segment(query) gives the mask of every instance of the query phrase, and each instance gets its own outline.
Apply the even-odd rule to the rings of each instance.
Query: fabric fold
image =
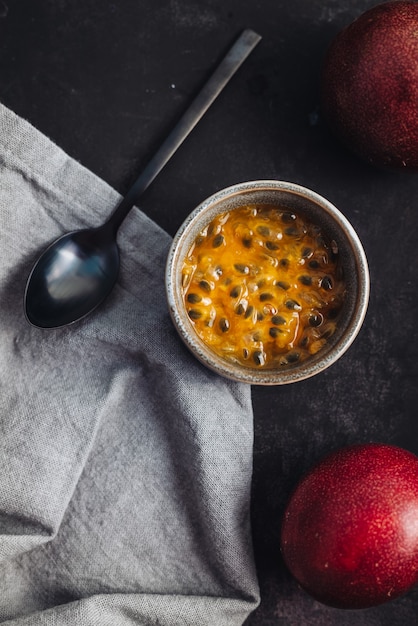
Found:
[[[0,395],[0,622],[21,625],[101,624],[233,625],[242,623],[259,602],[251,540],[250,501],[253,432],[250,388],[215,376],[192,357],[175,333],[166,308],[163,268],[171,238],[139,210],[134,208],[120,230],[121,270],[117,285],[103,306],[85,319],[69,327],[46,331],[30,326],[23,315],[23,289],[32,264],[42,249],[63,232],[103,222],[120,198],[114,190],[66,154],[31,125],[0,104]]]
[[[126,594],[112,596],[100,595],[63,605],[47,611],[33,613],[20,619],[3,622],[6,626],[48,626],[52,623],[56,626],[65,626],[69,624],[96,626],[169,626],[179,625],[184,626],[226,626],[242,623],[242,616],[253,608],[253,603],[249,601],[226,598],[166,596]]]

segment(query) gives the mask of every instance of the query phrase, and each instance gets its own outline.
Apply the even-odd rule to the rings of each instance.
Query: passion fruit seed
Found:
[[[294,213],[290,212],[283,212],[281,218],[284,223],[287,223],[295,221],[297,218],[297,217]]]
[[[219,326],[220,328],[223,333],[227,332],[230,328],[230,324],[228,320],[225,318],[221,318],[219,322]]]
[[[254,309],[255,308],[251,305],[249,305],[246,310],[244,315],[245,319],[247,319],[251,317],[253,313]]]
[[[264,237],[268,237],[270,234],[270,230],[267,226],[261,225],[259,225],[256,230],[258,234],[262,235]]]
[[[259,299],[262,303],[263,302],[269,301],[274,299],[274,296],[270,293],[268,292],[264,292],[260,294]]]
[[[190,309],[188,312],[189,317],[193,320],[197,320],[201,318],[202,316],[202,312],[196,309]]]
[[[290,288],[290,284],[288,282],[282,281],[280,280],[275,283],[276,286],[284,290],[288,290]]]
[[[219,234],[213,239],[212,247],[217,248],[221,246],[224,242],[224,238],[223,235]]]
[[[318,313],[312,313],[309,317],[309,325],[312,327],[319,327],[323,322],[323,318],[322,314]]]
[[[332,281],[330,277],[328,276],[324,276],[321,281],[321,287],[326,290],[331,290],[332,288]]]
[[[290,300],[286,300],[285,305],[288,309],[293,310],[301,310],[302,307],[301,306],[298,302],[292,299],[288,299]]]
[[[312,276],[308,275],[303,275],[298,278],[298,279],[302,284],[308,286],[312,285]]]
[[[189,293],[187,296],[187,301],[190,303],[197,303],[201,302],[202,298],[199,294],[193,293]]]
[[[271,322],[275,325],[281,325],[286,324],[286,319],[280,315],[275,315],[271,318]]]
[[[211,293],[212,288],[210,284],[207,280],[201,280],[199,283],[200,288],[209,293],[210,291]]]
[[[254,363],[258,366],[262,366],[264,365],[266,360],[266,356],[264,352],[259,350],[257,350],[253,352],[253,359]]]
[[[235,262],[234,267],[239,273],[244,274],[249,274],[249,268],[247,265],[240,263],[236,263]]]
[[[288,354],[286,358],[288,363],[296,363],[300,358],[300,354],[297,352],[292,352]]]
[[[280,246],[276,243],[271,241],[267,241],[265,244],[266,248],[272,251],[278,250]]]

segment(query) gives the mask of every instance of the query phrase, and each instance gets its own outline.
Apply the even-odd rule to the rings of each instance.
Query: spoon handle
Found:
[[[145,191],[198,122],[247,57],[260,40],[261,36],[251,30],[247,29],[241,35],[226,55],[165,140],[159,149],[117,207],[106,223],[115,233],[142,193]]]

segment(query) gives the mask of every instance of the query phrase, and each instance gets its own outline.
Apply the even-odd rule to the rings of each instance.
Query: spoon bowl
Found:
[[[116,240],[117,232],[121,224],[140,196],[155,178],[260,40],[261,36],[250,30],[245,30],[220,63],[150,162],[107,221],[101,227],[71,232],[62,236],[48,247],[37,262],[29,276],[25,292],[24,303],[25,314],[28,321],[35,326],[42,328],[54,328],[67,325],[79,320],[98,307],[110,293],[117,279],[119,270],[119,252]]]
[[[84,317],[102,303],[111,291],[118,277],[119,265],[119,250],[112,231],[106,225],[98,228],[79,230],[64,235],[50,245],[34,266],[28,280],[25,296],[26,305],[25,312],[29,323],[42,328],[53,328],[69,324]]]

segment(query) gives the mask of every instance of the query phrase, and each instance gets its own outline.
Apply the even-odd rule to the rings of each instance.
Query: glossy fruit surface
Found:
[[[321,91],[322,112],[330,127],[346,146],[362,158],[379,167],[418,169],[418,2],[398,0],[378,5],[367,11],[337,35],[331,44],[324,61]]]
[[[364,608],[381,604],[402,594],[418,582],[418,457],[403,449],[385,444],[361,444],[340,449],[323,459],[302,479],[289,501],[284,517],[281,538],[282,555],[290,571],[302,587],[316,599],[331,606],[349,609]]]

